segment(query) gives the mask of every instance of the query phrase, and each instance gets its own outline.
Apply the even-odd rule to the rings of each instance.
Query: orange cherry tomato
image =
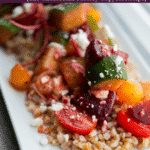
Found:
[[[118,100],[122,102],[122,103],[126,103],[128,105],[135,105],[139,103],[140,102],[143,95],[143,90],[141,84],[137,82],[131,81],[126,81],[117,89],[116,93],[117,91]]]
[[[28,72],[23,66],[18,63],[11,69],[10,78],[10,83],[15,89],[20,90],[25,90],[29,87],[30,83],[30,79],[31,77],[28,73]]]

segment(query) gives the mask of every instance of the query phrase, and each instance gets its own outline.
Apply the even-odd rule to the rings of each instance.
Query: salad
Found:
[[[0,23],[1,36],[0,37],[0,44],[5,48],[7,53],[15,53],[19,61],[12,69],[10,73],[10,77],[9,81],[12,88],[21,91],[26,91],[26,106],[35,118],[30,124],[37,129],[38,134],[46,134],[47,138],[41,140],[40,144],[45,145],[49,144],[60,147],[62,149],[67,149],[77,150],[75,149],[92,150],[102,149],[109,150],[119,150],[137,148],[141,149],[149,146],[150,129],[149,114],[149,81],[145,82],[140,81],[136,76],[130,75],[134,67],[128,60],[129,55],[117,48],[118,44],[116,39],[109,34],[110,26],[101,24],[102,17],[102,13],[98,11],[96,7],[89,3],[49,4],[34,3],[32,4],[25,4],[7,5],[11,8],[1,16]],[[20,14],[15,13],[20,11]]]

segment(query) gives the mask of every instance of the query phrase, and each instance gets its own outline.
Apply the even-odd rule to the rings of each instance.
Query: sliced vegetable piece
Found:
[[[109,92],[108,97],[104,99],[100,100],[100,99],[95,97],[94,95],[87,93],[79,93],[74,97],[71,99],[71,103],[76,105],[83,109],[84,110],[90,115],[95,115],[95,117],[101,122],[99,123],[103,123],[104,120],[108,120],[107,119],[110,113],[115,102],[116,96],[116,92],[110,91]]]
[[[140,82],[140,83],[142,86],[143,92],[143,96],[141,100],[141,101],[145,101],[150,100],[150,81],[145,81],[147,82]]]
[[[122,102],[127,104],[128,105],[135,105],[139,103],[140,101],[141,103],[141,99],[143,95],[143,90],[141,84],[137,82],[131,81],[125,81],[117,90],[118,100]]]
[[[90,9],[92,10],[88,10],[88,14],[90,17],[91,15],[93,19],[97,22],[101,19],[101,15],[99,11],[96,9]]]
[[[122,57],[118,56],[113,56],[115,57],[108,57],[104,58],[94,65],[89,66],[86,70],[86,77],[88,81],[90,81],[92,86],[93,86],[103,81],[111,79],[122,79],[127,80],[127,75],[125,69],[125,65]]]
[[[62,48],[63,49],[64,49],[63,46],[57,43],[53,44],[52,44],[47,47],[47,50],[41,61],[39,63],[35,71],[35,74],[38,74],[48,70],[51,71],[59,72],[59,65],[57,57],[58,58],[63,56]]]
[[[50,11],[50,20],[52,20],[50,24],[53,26],[56,26],[58,30],[66,31],[70,31],[71,29],[80,25],[87,21],[87,9],[89,4],[83,3],[67,3],[69,4],[64,4],[56,6]]]
[[[12,24],[7,20],[2,18],[0,18],[0,34],[1,32],[0,37],[0,44],[3,44],[10,38],[14,35],[18,33],[20,30],[20,29]]]
[[[129,115],[135,119],[136,121],[141,122],[145,124],[150,125],[150,118],[149,120],[150,116],[150,100],[149,100],[142,102],[135,106],[128,108],[127,111],[128,115]]]
[[[117,120],[118,122],[121,126],[122,127],[129,132],[130,132],[134,135],[138,137],[150,137],[150,126],[142,123],[140,122],[138,122],[130,117],[130,116],[127,115],[126,110],[121,110],[117,115]]]
[[[97,90],[104,90],[117,91],[117,90],[125,81],[126,80],[116,79],[109,79],[111,80],[106,80],[101,82],[97,84],[93,87],[92,86],[93,91],[94,89]]]
[[[25,68],[21,65],[18,63],[11,69],[10,78],[10,83],[15,89],[20,90],[25,90],[29,87],[30,83],[30,78],[31,78],[29,74]]]
[[[87,115],[88,114],[83,113],[83,111],[77,108],[75,107],[77,106],[71,105],[63,105],[63,109],[59,110],[60,111],[55,111],[55,114],[57,118],[60,122],[66,129],[79,134],[86,135],[90,133],[96,126],[97,125],[97,121],[95,120],[93,121],[91,116]]]
[[[64,58],[60,61],[60,65],[62,73],[63,74],[66,81],[70,89],[74,90],[72,91],[77,91],[81,89],[83,89],[86,84],[86,79],[84,75],[85,71],[85,63],[83,58],[73,57],[67,57],[69,58]]]

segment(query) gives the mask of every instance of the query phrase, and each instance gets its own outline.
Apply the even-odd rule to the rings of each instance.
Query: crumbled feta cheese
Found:
[[[30,3],[24,3],[24,7],[27,12],[30,10],[32,4]]]
[[[62,103],[57,103],[55,104],[51,104],[53,105],[49,107],[50,109],[54,111],[58,111],[62,109],[63,109],[63,107]]]
[[[117,67],[118,66],[119,66],[123,60],[124,59],[120,56],[117,56],[115,62]]]
[[[95,115],[92,116],[92,120],[93,122],[97,121],[97,119]]]
[[[41,139],[40,142],[41,145],[47,145],[48,143],[48,139],[46,137],[45,139]]]
[[[38,127],[43,124],[43,122],[42,118],[38,117],[39,118],[36,118],[31,121],[31,125],[34,127]]]
[[[91,86],[91,81],[88,81],[88,85]]]
[[[51,42],[48,46],[48,47],[51,46],[58,48],[60,48],[63,56],[67,55],[66,54],[66,50],[65,47],[61,44],[55,42]]]
[[[23,8],[20,6],[18,6],[14,9],[13,10],[12,17],[14,18],[18,16],[23,13]]]
[[[73,38],[82,49],[85,50],[86,49],[90,42],[87,37],[87,33],[85,32],[81,29],[77,30],[80,32],[76,34],[73,34],[72,36]]]
[[[108,70],[104,70],[107,74],[108,76],[109,72],[108,74],[109,71]]]
[[[48,76],[43,76],[41,79],[41,83],[44,84],[48,83],[48,82],[50,79],[50,77]]]
[[[102,78],[104,78],[104,74],[102,73],[101,73],[98,75]]]
[[[51,101],[51,104],[55,104],[56,102],[53,98]]]
[[[76,107],[73,107],[72,110],[76,110]]]
[[[117,51],[118,49],[117,45],[116,43],[113,47],[114,51]]]
[[[70,92],[67,90],[63,90],[61,93],[62,96],[68,94]]]
[[[94,106],[95,105],[91,104],[91,108],[94,108]]]
[[[41,105],[39,109],[39,111],[40,109],[42,113],[46,111],[47,110],[47,106],[45,106]]]

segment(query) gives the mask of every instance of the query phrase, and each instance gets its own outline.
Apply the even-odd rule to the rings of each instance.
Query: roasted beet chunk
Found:
[[[129,115],[133,118],[139,122],[141,122],[145,124],[150,125],[150,100],[142,102],[141,103],[133,107],[127,109],[127,111],[128,115]]]
[[[100,40],[94,39],[94,40],[90,42],[89,46],[87,48],[85,56],[86,66],[86,68],[90,66],[91,65],[95,64],[100,60],[103,58],[111,56],[110,55],[110,53],[109,46],[101,42]]]
[[[71,103],[72,103],[78,106],[84,110],[89,114],[91,115],[95,115],[100,122],[104,122],[102,121],[107,120],[107,118],[109,115],[111,111],[115,101],[116,97],[116,92],[110,91],[109,92],[108,97],[105,99],[101,100],[95,97],[95,96],[88,93],[81,93],[77,94],[74,98],[71,99]]]
[[[113,49],[113,47],[104,43],[103,43],[99,40],[98,39],[94,39],[94,40],[90,42],[89,46],[87,47],[85,56],[86,68],[88,68],[88,67],[97,63],[102,59],[106,57],[114,56],[118,56],[118,55],[122,57],[124,59],[124,63],[126,64],[129,56],[128,54],[122,51],[118,50],[117,51]]]

